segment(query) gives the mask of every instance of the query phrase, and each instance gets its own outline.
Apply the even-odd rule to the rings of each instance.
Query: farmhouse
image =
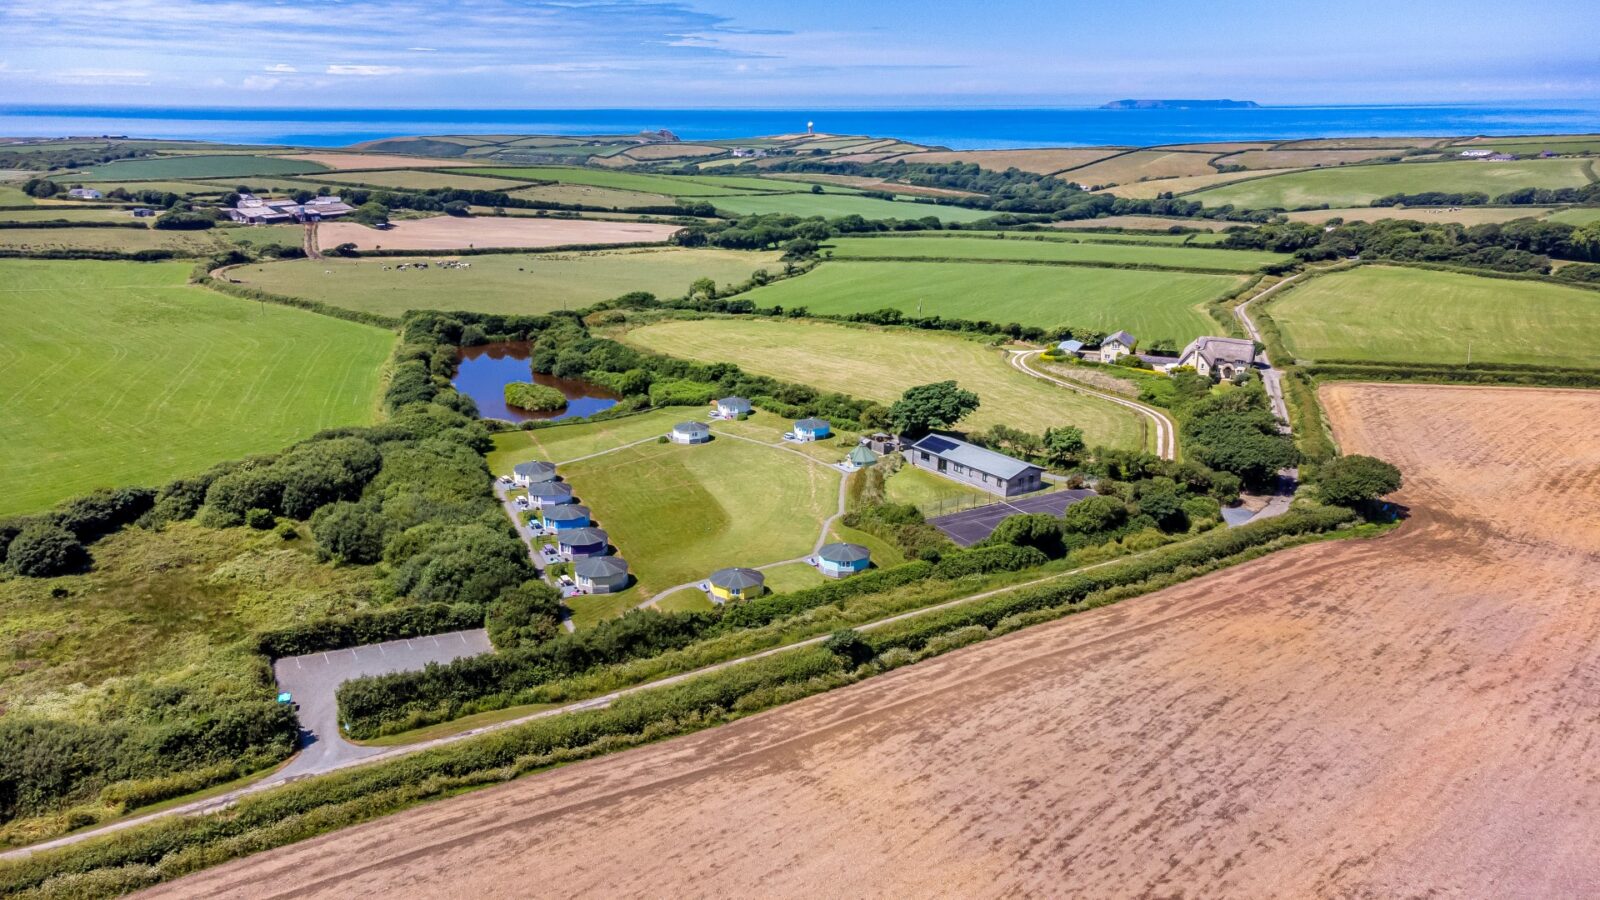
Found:
[[[845,460],[845,467],[851,471],[869,467],[877,463],[878,457],[867,445],[861,444],[852,449]]]
[[[1037,490],[1042,487],[1043,470],[1039,467],[952,437],[933,434],[920,439],[904,451],[905,459],[914,466],[1001,496],[1011,496]]]
[[[818,569],[826,576],[837,578],[845,577],[866,570],[870,565],[870,552],[866,547],[856,544],[839,542],[823,546],[818,553]]]
[[[565,504],[547,507],[540,510],[539,515],[545,526],[557,533],[586,528],[591,525],[590,510],[585,506],[577,504]]]
[[[355,208],[343,202],[339,196],[317,197],[303,204],[290,199],[264,200],[252,194],[240,194],[237,206],[226,211],[229,218],[236,222],[247,224],[261,224],[294,221],[315,221],[325,218],[333,218],[353,212]]]
[[[1495,151],[1487,149],[1470,149],[1461,151],[1459,155],[1464,158],[1475,159],[1486,158],[1492,155]]]
[[[1111,363],[1134,352],[1137,342],[1136,338],[1127,332],[1119,330],[1104,338],[1101,342],[1098,350],[1085,354],[1085,358],[1105,363]]]
[[[752,408],[749,400],[739,397],[727,397],[717,401],[715,415],[722,418],[730,419],[749,414]]]
[[[568,504],[573,501],[573,491],[570,485],[556,481],[541,482],[529,484],[527,488],[527,496],[530,503],[535,509],[541,509],[545,507]]]
[[[630,579],[627,562],[619,557],[613,556],[589,556],[575,560],[573,566],[573,574],[579,590],[588,593],[609,593],[623,589],[628,585]]]
[[[555,481],[556,475],[556,467],[552,463],[540,461],[530,461],[514,465],[513,470],[513,480],[516,485],[522,487],[527,487],[533,484]]]
[[[739,567],[731,567],[716,571],[708,578],[709,590],[714,600],[720,602],[749,599],[760,596],[764,591],[764,576],[754,569]]]
[[[831,427],[828,421],[818,418],[807,418],[796,421],[793,432],[797,440],[807,442],[826,438],[831,435]]]
[[[559,533],[557,537],[557,548],[560,555],[569,559],[577,559],[607,555],[609,551],[609,536],[604,530],[592,527],[582,527]]]
[[[1168,371],[1177,367],[1192,366],[1199,375],[1230,381],[1237,373],[1249,371],[1253,366],[1255,355],[1255,346],[1251,340],[1225,337],[1205,336],[1196,339],[1186,346],[1176,362],[1166,367]]]
[[[683,444],[695,444],[708,442],[711,438],[709,426],[704,423],[693,421],[677,423],[668,436],[672,442]]]
[[[103,195],[99,190],[88,188],[73,188],[68,191],[68,196],[76,199],[95,200],[101,199]]]

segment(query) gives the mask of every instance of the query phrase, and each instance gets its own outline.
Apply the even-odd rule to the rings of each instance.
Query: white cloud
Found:
[[[298,72],[297,68],[293,66],[280,63],[264,67],[264,71],[271,73],[284,74],[289,74]]]
[[[411,52],[437,52],[437,48],[427,47],[408,47],[407,50]]]
[[[268,91],[272,90],[282,83],[282,79],[256,75],[244,77],[240,84],[241,89],[252,91]]]
[[[152,83],[149,72],[144,70],[130,69],[75,68],[62,70],[54,74],[54,80],[62,84],[148,86]]]
[[[371,76],[380,76],[401,74],[405,69],[395,66],[375,65],[337,64],[329,64],[325,73],[330,75]]]

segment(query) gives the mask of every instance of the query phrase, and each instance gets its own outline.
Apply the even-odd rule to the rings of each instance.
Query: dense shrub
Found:
[[[534,575],[525,544],[502,527],[498,530],[484,525],[423,525],[408,531],[411,541],[408,546],[420,547],[398,563],[389,578],[396,592],[421,601],[454,602],[485,604],[508,588],[521,583]]]
[[[1362,455],[1339,456],[1318,467],[1315,480],[1323,501],[1347,507],[1361,506],[1400,489],[1402,485],[1402,477],[1399,469],[1384,460]]]
[[[388,521],[383,515],[380,507],[370,503],[357,503],[340,501],[319,509],[311,518],[311,529],[321,557],[338,563],[369,564],[378,562],[382,556]]]
[[[429,603],[397,606],[296,624],[259,633],[256,637],[257,652],[276,658],[480,627],[484,624],[484,607],[471,604]]]
[[[1006,546],[1035,548],[1048,558],[1062,558],[1067,552],[1063,537],[1063,528],[1060,520],[1048,514],[1014,514],[1002,520],[991,534],[982,542],[984,546]]]
[[[534,579],[507,591],[489,605],[485,622],[490,640],[496,648],[502,652],[547,641],[560,634],[563,611],[559,592],[544,582]]]
[[[566,407],[568,401],[563,393],[555,388],[534,383],[514,382],[504,385],[504,400],[510,406],[535,411],[556,411]]]
[[[41,522],[24,527],[10,542],[6,550],[6,568],[15,574],[32,577],[50,577],[80,571],[88,565],[89,560],[86,548],[71,532],[53,523]]]

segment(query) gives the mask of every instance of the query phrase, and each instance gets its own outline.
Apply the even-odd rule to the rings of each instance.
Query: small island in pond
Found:
[[[1243,101],[1224,99],[1207,100],[1201,99],[1125,99],[1107,103],[1098,108],[1110,110],[1184,109],[1257,109],[1261,107],[1255,101]]]
[[[555,388],[534,383],[519,382],[505,384],[504,391],[505,402],[508,406],[530,411],[551,412],[561,410],[567,406],[567,399],[561,391]]]

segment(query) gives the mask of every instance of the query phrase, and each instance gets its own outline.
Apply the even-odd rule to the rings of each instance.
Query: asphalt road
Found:
[[[341,683],[358,677],[421,669],[430,663],[440,663],[492,651],[484,628],[277,659],[273,667],[280,690],[290,692],[298,706],[302,732],[300,753],[278,774],[281,779],[330,771],[357,760],[383,752],[387,748],[359,746],[343,739],[339,726],[335,692]]]
[[[1281,385],[1281,372],[1272,366],[1269,356],[1264,350],[1257,358],[1264,385],[1274,414],[1279,420],[1284,433],[1290,433],[1289,416]],[[1234,308],[1236,316],[1251,339],[1264,344],[1257,327],[1249,313],[1248,307],[1295,281],[1300,276],[1296,275],[1285,279]]]

